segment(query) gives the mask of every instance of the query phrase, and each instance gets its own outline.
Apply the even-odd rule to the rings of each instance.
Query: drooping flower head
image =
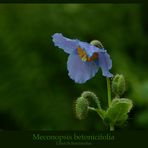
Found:
[[[111,70],[112,64],[112,60],[111,60],[109,55],[105,49],[101,46],[96,47],[96,46],[93,45],[102,45],[95,41],[90,44],[86,42],[83,42],[77,39],[69,39],[65,37],[60,33],[56,33],[52,36],[55,47],[56,46],[57,46],[62,49],[67,53],[69,54],[68,60],[67,63],[68,72],[69,77],[75,81],[77,83],[84,83],[88,80],[95,76],[95,75],[98,71],[99,67],[103,70],[102,71],[103,76],[110,77],[112,77],[112,75],[109,71],[110,68]]]

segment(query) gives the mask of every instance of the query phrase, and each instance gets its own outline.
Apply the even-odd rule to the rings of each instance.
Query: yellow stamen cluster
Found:
[[[79,56],[82,60],[83,61],[88,61],[89,62],[97,59],[98,57],[98,53],[94,53],[91,57],[88,57],[86,51],[79,47],[78,46],[77,51]]]

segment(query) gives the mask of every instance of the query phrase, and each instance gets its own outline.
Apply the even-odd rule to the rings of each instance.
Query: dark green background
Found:
[[[83,90],[90,90],[96,93],[101,101],[101,105],[105,107],[107,105],[106,86],[106,79],[101,75],[101,71],[92,79],[82,85],[76,84],[68,77],[67,66],[67,54],[53,45],[51,37],[54,33],[59,32],[70,38],[77,38],[83,41],[89,42],[94,39],[100,40],[107,50],[111,57],[113,62],[113,66],[111,72],[115,74],[118,73],[124,75],[126,79],[127,91],[123,97],[128,97],[134,101],[134,107],[129,116],[129,120],[122,129],[144,129],[148,128],[148,73],[147,65],[148,61],[148,46],[147,42],[148,36],[148,31],[147,6],[138,4],[0,4],[0,130],[7,130],[39,129],[50,130],[106,130],[97,114],[95,113],[89,113],[88,117],[85,121],[80,121],[75,118],[73,107],[73,103]],[[121,130],[119,127],[117,130]]]

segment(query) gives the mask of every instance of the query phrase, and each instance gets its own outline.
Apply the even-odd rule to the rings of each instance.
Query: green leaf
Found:
[[[132,101],[128,99],[122,98],[120,99],[113,99],[113,100],[110,106],[106,112],[104,117],[104,121],[111,124],[115,125],[124,123],[127,120],[128,116],[127,114],[131,109],[133,105]]]

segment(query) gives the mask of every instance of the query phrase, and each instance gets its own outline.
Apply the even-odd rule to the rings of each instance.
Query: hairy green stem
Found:
[[[108,105],[110,108],[111,102],[111,90],[110,79],[108,78],[106,78],[107,82],[107,86],[108,100]],[[110,131],[114,131],[114,126],[110,124]]]
[[[88,110],[92,111],[96,111],[97,110],[93,107],[90,107],[89,105]]]
[[[110,108],[111,102],[111,92],[110,79],[109,78],[105,78],[107,79],[107,86],[108,98],[108,105]]]
[[[103,116],[104,113],[102,109],[100,110],[101,109],[97,109],[93,107],[91,107],[89,105],[88,110],[97,112],[97,114],[101,117],[102,121],[104,118],[104,114]]]
[[[89,91],[85,91],[80,95],[83,97],[87,99],[87,100],[92,99],[93,99],[93,100],[96,104],[99,109],[101,109],[101,106],[99,100],[95,94],[93,92]]]

